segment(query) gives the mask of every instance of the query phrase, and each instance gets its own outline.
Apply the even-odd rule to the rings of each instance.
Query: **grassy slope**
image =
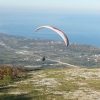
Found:
[[[96,100],[100,98],[100,77],[99,72],[100,74],[100,69],[96,69],[78,68],[62,68],[56,69],[56,68],[54,69],[47,69],[34,71],[28,72],[29,78],[22,81],[16,82],[8,86],[2,87],[0,90],[0,100]]]

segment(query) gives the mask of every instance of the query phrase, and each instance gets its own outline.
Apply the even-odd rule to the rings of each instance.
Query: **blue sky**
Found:
[[[95,42],[96,45],[100,43],[97,42],[100,40],[100,17],[100,0],[0,0],[0,32],[7,33],[5,34],[22,35],[29,35],[29,34],[33,36],[33,30],[35,30],[38,26],[45,25],[51,25],[61,29],[62,30],[66,33],[67,33],[70,38],[70,41],[79,43],[84,42],[82,43],[88,42],[86,43],[90,44],[95,41]],[[87,41],[81,41],[77,42],[78,38],[84,36],[83,40],[84,40],[85,37]],[[78,37],[76,39],[75,37],[77,33],[78,35]],[[95,40],[94,41],[90,41],[93,40]]]
[[[18,9],[22,10],[20,9],[35,10],[41,10],[50,11],[53,12],[51,11],[60,12],[77,13],[99,13],[100,9],[100,0],[0,0],[0,9]]]

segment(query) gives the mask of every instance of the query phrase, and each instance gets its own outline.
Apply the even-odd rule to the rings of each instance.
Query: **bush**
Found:
[[[5,75],[4,74],[3,79],[4,84],[8,84],[12,82],[12,80],[11,76],[7,75]]]
[[[5,80],[16,79],[19,73],[27,71],[25,70],[27,69],[18,68],[7,66],[1,66],[0,69],[0,80]]]

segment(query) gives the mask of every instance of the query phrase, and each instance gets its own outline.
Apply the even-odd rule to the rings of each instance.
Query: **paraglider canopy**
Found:
[[[35,31],[36,33],[39,29],[46,28],[51,29],[52,30],[59,34],[63,39],[67,47],[69,45],[69,41],[67,36],[60,30],[59,29],[52,26],[42,26],[38,27]]]

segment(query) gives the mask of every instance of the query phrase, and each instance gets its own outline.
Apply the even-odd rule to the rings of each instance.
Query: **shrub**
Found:
[[[3,79],[4,84],[10,84],[8,83],[12,82],[12,80],[11,76],[7,75],[5,75],[4,74]]]

